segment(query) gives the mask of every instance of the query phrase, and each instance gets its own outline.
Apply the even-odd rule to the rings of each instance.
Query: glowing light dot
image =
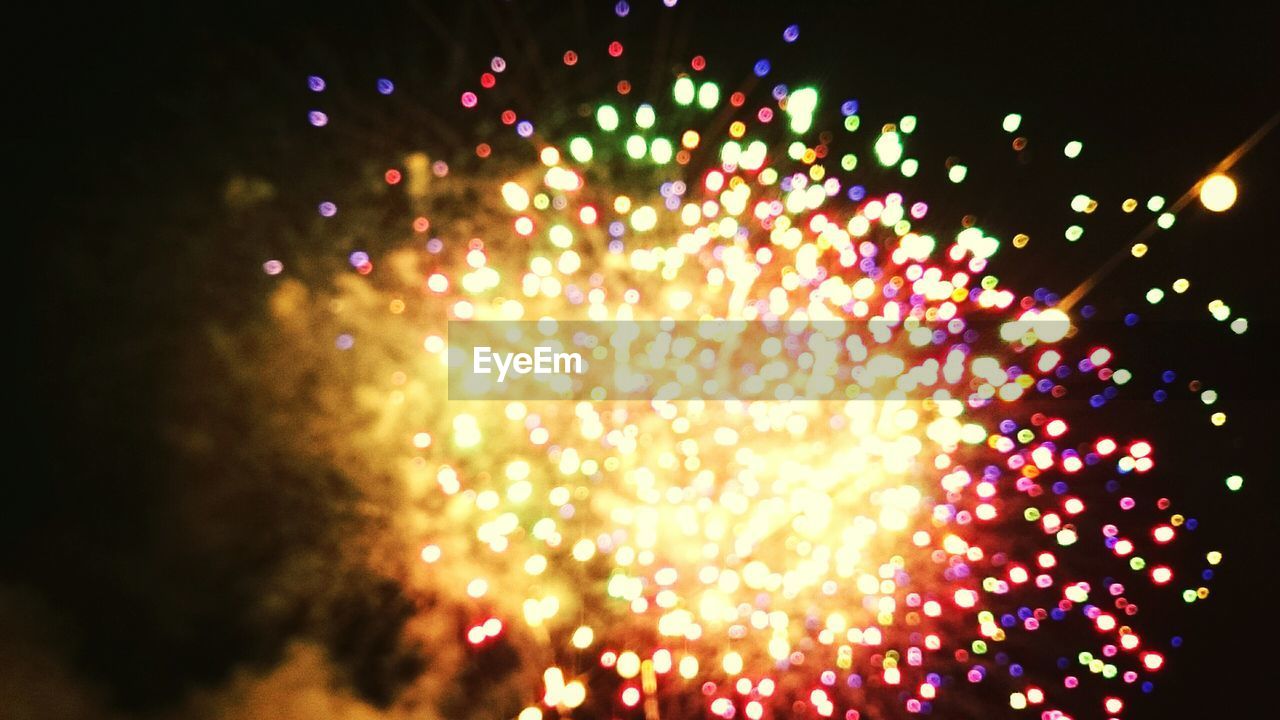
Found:
[[[1207,177],[1201,184],[1199,198],[1204,207],[1213,212],[1223,212],[1231,208],[1236,201],[1238,192],[1236,184],[1232,178],[1222,173],[1216,173]]]

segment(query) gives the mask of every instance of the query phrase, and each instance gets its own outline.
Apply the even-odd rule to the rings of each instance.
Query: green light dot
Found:
[[[882,133],[875,143],[874,150],[880,163],[887,167],[897,164],[903,153],[903,146],[897,132],[890,131]]]
[[[665,138],[656,138],[651,142],[650,152],[651,156],[655,163],[660,164],[666,164],[672,159],[673,153],[673,147],[670,141]]]
[[[602,105],[597,110],[596,116],[597,122],[601,129],[610,132],[614,131],[618,127],[619,119],[616,109],[608,105]]]
[[[1067,143],[1063,150],[1065,157],[1074,159],[1079,156],[1083,148],[1083,144],[1079,141],[1074,141],[1074,140]]]
[[[956,164],[951,167],[948,172],[948,177],[951,182],[955,183],[959,183],[963,181],[967,174],[967,166],[960,164]]]
[[[1164,206],[1165,202],[1164,198],[1156,194],[1149,199],[1146,205],[1147,209],[1152,212],[1159,212]]]
[[[856,131],[860,125],[860,118],[856,115],[852,115],[845,118],[844,125],[845,129],[850,132]]]
[[[1164,297],[1164,291],[1159,288],[1151,288],[1146,294],[1147,301],[1151,304],[1158,304]]]
[[[719,103],[720,95],[720,90],[717,84],[710,82],[702,84],[698,91],[698,104],[705,109],[712,109]]]
[[[673,89],[674,100],[681,106],[686,106],[694,101],[696,92],[694,83],[690,77],[682,77],[676,80]]]
[[[1068,228],[1064,234],[1066,239],[1071,242],[1076,242],[1081,238],[1084,232],[1083,228],[1077,225],[1073,225]]]
[[[1024,512],[1024,516],[1027,521],[1032,522],[1038,521],[1041,516],[1040,511],[1036,508],[1027,508]]]
[[[647,145],[643,137],[636,135],[632,135],[627,138],[625,148],[628,155],[633,159],[639,160],[645,156],[647,149]]]
[[[913,177],[917,174],[919,167],[918,160],[910,158],[903,161],[900,167],[902,174],[906,177]]]
[[[846,171],[851,171],[855,169],[857,165],[857,156],[850,153],[842,156],[841,161],[841,167]]]
[[[569,143],[569,148],[571,156],[580,163],[587,163],[593,158],[593,149],[590,142],[586,138],[580,137],[573,137]]]
[[[1022,115],[1015,113],[1010,113],[1003,118],[1002,127],[1005,132],[1012,133],[1019,129],[1022,119]]]
[[[1126,369],[1118,369],[1112,376],[1113,382],[1118,385],[1123,385],[1128,383],[1132,378],[1132,374]]]
[[[1238,475],[1231,475],[1225,481],[1227,488],[1233,492],[1237,492],[1242,488],[1244,480],[1242,476]]]
[[[1240,317],[1232,321],[1230,325],[1231,330],[1238,334],[1244,334],[1248,328],[1248,322],[1246,318]]]
[[[911,115],[907,115],[902,118],[899,124],[899,127],[904,133],[909,134],[913,132],[917,125],[917,118]]]
[[[635,122],[638,127],[646,129],[651,128],[656,121],[656,114],[653,107],[647,104],[642,104],[637,110],[635,116]]]
[[[1174,223],[1175,217],[1172,213],[1164,212],[1157,219],[1157,225],[1163,229],[1169,229]]]

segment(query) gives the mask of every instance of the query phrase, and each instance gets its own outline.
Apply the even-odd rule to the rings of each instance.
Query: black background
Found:
[[[949,130],[935,142],[969,162],[967,187],[996,226],[1039,210],[1039,197],[1069,198],[1075,170],[1057,162],[1065,139],[1085,139],[1083,162],[1096,197],[1177,195],[1279,109],[1277,18],[1258,4],[1190,9],[1175,4],[973,3],[948,7],[878,3],[685,3],[672,21],[656,3],[639,2],[626,23],[614,23],[610,3],[519,3],[519,21],[504,2],[279,8],[215,5],[160,9],[43,7],[42,18],[8,28],[31,44],[20,51],[18,100],[6,111],[22,128],[10,135],[15,209],[34,223],[11,243],[22,248],[16,269],[31,289],[15,308],[17,353],[34,363],[11,382],[33,411],[19,416],[14,455],[32,468],[7,481],[3,581],[36,594],[73,640],[75,666],[131,711],[162,709],[192,687],[217,681],[239,661],[269,662],[289,628],[267,638],[240,623],[236,608],[252,579],[271,559],[248,558],[217,576],[172,568],[170,542],[182,532],[155,520],[176,481],[217,481],[219,468],[187,466],[165,436],[158,390],[174,382],[175,358],[202,322],[258,313],[253,270],[263,257],[208,210],[229,176],[244,172],[271,177],[302,205],[350,159],[310,158],[303,138],[307,74],[325,74],[344,107],[364,107],[375,77],[395,77],[398,102],[416,104],[443,127],[458,128],[457,88],[471,84],[492,54],[553,56],[571,46],[598,63],[618,27],[631,58],[657,53],[674,65],[702,52],[717,67],[747,68],[760,56],[862,99],[866,114],[889,121],[907,111]],[[1193,208],[1182,215],[1163,253],[1141,266],[1129,262],[1089,299],[1101,305],[1135,305],[1142,291],[1194,267],[1198,292],[1219,293],[1253,323],[1249,339],[1228,341],[1198,314],[1188,325],[1212,339],[1182,347],[1176,365],[1221,387],[1233,422],[1214,432],[1193,405],[1190,431],[1168,427],[1179,479],[1212,486],[1200,506],[1228,555],[1210,602],[1189,612],[1187,649],[1175,655],[1155,695],[1135,705],[1126,717],[1263,717],[1271,694],[1276,584],[1273,387],[1277,373],[1267,344],[1277,268],[1280,133],[1274,133],[1235,169],[1243,193],[1235,210],[1215,218]],[[1051,276],[1055,290],[1065,291],[1127,242],[1137,227],[1118,224],[1026,267],[1030,279]],[[388,130],[403,105],[370,110],[346,146],[351,154],[446,141],[429,120]],[[1007,183],[1019,171],[997,124],[1011,109],[1023,113],[1044,184],[1033,189]],[[1246,494],[1227,499],[1220,479],[1231,471],[1246,474]],[[1045,237],[1059,246],[1067,212],[1053,205]],[[783,46],[778,36],[791,21],[803,29],[796,48]],[[984,179],[976,167],[1004,163]]]

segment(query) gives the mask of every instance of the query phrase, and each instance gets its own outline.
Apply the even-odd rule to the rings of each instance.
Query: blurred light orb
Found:
[[[1236,184],[1232,178],[1222,173],[1214,173],[1206,178],[1201,185],[1199,196],[1201,202],[1205,208],[1213,212],[1224,212],[1233,206],[1237,198],[1238,193]]]
[[[1069,318],[1063,311],[1053,308],[1047,308],[1035,315],[1032,319],[1032,326],[1036,336],[1041,341],[1051,343],[1061,341],[1071,328]]]

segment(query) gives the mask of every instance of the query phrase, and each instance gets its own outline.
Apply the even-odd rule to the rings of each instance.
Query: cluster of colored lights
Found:
[[[1073,414],[1107,403],[1131,377],[1110,348],[1089,343],[1052,293],[1018,294],[989,271],[1003,242],[972,222],[933,224],[926,202],[869,186],[895,171],[910,179],[924,168],[909,146],[919,120],[910,115],[866,133],[856,101],[844,102],[830,132],[818,88],[785,86],[724,94],[699,55],[670,85],[670,102],[630,102],[627,81],[559,141],[543,137],[513,109],[486,102],[507,62],[497,57],[459,101],[466,110],[489,111],[534,146],[536,161],[504,163],[473,181],[488,192],[477,211],[493,219],[488,237],[451,237],[450,225],[419,216],[405,220],[425,246],[411,290],[395,285],[388,307],[416,352],[390,379],[398,403],[417,403],[402,435],[407,480],[430,513],[420,553],[431,572],[465,581],[436,588],[472,614],[462,631],[473,653],[508,641],[540,669],[519,720],[591,707],[654,717],[694,696],[708,715],[725,718],[808,714],[853,719],[931,713],[957,685],[996,686],[1009,707],[1049,720],[1122,714],[1124,687],[1148,688],[1177,639],[1145,636],[1128,585],[1164,589],[1189,603],[1203,599],[1219,552],[1207,553],[1204,572],[1184,571],[1164,548],[1197,526],[1167,499],[1147,500],[1125,483],[1156,468],[1157,450],[1143,437],[1109,438]],[[734,318],[767,321],[848,321],[840,341],[858,372],[844,399],[818,402],[513,402],[497,405],[443,401],[446,321],[546,318],[598,320]],[[420,155],[384,172],[385,182],[408,191],[450,171]],[[1229,208],[1237,190],[1229,177],[1205,179],[1199,196],[1214,212]],[[1087,629],[1049,653],[1029,640],[1054,625]],[[375,272],[370,255],[356,250],[347,259],[361,277]],[[953,159],[943,168],[950,183],[963,183],[971,168]],[[881,167],[862,180],[859,155],[845,147],[860,147]],[[1091,215],[1099,202],[1077,194],[1070,209]],[[432,309],[409,325],[404,312],[411,303]],[[757,79],[773,74],[773,63],[760,59],[751,69]],[[569,49],[563,65],[578,66],[588,54]],[[1016,134],[1023,119],[1011,113],[1001,127]],[[1215,300],[1209,312],[1226,321],[1231,309]],[[1076,159],[1084,144],[1071,140],[1062,155]],[[314,109],[307,120],[322,128],[330,117]],[[337,348],[355,349],[355,335],[342,333]],[[323,200],[318,214],[331,219],[339,208]],[[625,47],[612,41],[603,54],[618,59]],[[496,159],[492,144],[481,143],[475,155]],[[1153,196],[1146,209],[1161,214],[1165,201]],[[1064,237],[1076,242],[1084,229],[1072,224]],[[377,93],[395,92],[392,81],[379,79]],[[1154,222],[1168,229],[1174,216],[1165,211]],[[730,117],[716,137],[712,116]],[[272,259],[263,270],[277,276],[284,267]]]

